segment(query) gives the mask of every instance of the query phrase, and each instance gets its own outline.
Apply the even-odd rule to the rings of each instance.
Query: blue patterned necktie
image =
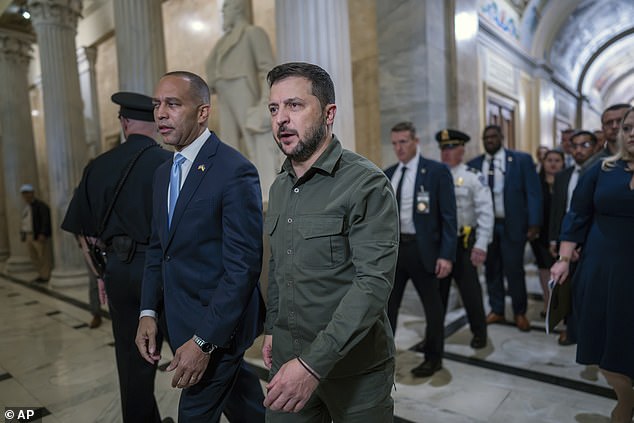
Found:
[[[186,158],[179,153],[175,156],[171,170],[170,181],[169,207],[168,214],[168,227],[171,226],[171,221],[175,207],[179,194],[181,183],[181,165],[185,162]]]

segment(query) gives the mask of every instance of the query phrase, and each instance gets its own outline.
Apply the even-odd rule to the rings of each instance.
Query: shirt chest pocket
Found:
[[[301,236],[295,243],[295,254],[296,264],[306,268],[317,269],[332,268],[340,265],[346,262],[349,258],[348,238],[344,231],[344,216],[304,216],[298,219],[298,231]]]

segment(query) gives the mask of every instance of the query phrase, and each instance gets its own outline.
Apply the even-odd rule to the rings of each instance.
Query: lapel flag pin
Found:
[[[206,165],[202,164],[200,165],[199,165],[197,169],[204,172],[205,170],[205,166]]]

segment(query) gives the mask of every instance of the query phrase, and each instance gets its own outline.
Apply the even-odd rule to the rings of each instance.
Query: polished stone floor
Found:
[[[419,379],[411,376],[409,370],[420,363],[422,355],[408,349],[420,340],[424,327],[423,311],[413,289],[408,286],[401,312],[397,336],[397,371],[394,392],[396,422],[438,423],[497,422],[608,423],[610,412],[615,403],[605,382],[595,368],[577,365],[574,360],[575,346],[558,347],[556,334],[546,335],[539,313],[542,304],[536,294],[531,298],[529,314],[532,324],[531,332],[523,333],[510,325],[489,326],[489,345],[478,352],[469,347],[470,335],[462,309],[458,307],[447,315],[446,353],[442,369],[431,378]],[[35,275],[0,277],[0,395],[3,407],[40,407],[45,415],[43,422],[119,422],[120,416],[112,333],[109,319],[98,329],[88,329],[87,293],[84,288],[49,291],[46,286],[27,282]],[[162,415],[176,417],[179,391],[170,387],[171,374],[160,371],[157,377],[156,395]],[[248,362],[262,369],[258,341],[248,353]],[[530,292],[538,294],[539,289],[534,273],[529,267],[528,287]],[[172,355],[164,347],[162,363],[167,363]]]

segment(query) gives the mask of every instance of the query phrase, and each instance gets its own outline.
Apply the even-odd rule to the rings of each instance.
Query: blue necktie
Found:
[[[186,158],[179,153],[175,156],[171,170],[170,181],[169,207],[168,214],[168,227],[171,226],[171,221],[175,207],[179,194],[181,182],[181,165],[185,162]]]

